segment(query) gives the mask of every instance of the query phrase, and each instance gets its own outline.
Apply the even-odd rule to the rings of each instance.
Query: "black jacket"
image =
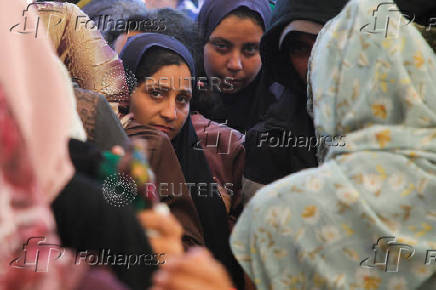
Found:
[[[98,149],[89,143],[84,143],[77,140],[71,140],[69,145],[70,155],[76,171],[74,176],[52,203],[52,208],[62,246],[74,249],[79,256],[82,252],[95,253],[102,257],[98,262],[110,266],[117,278],[131,289],[145,289],[151,286],[151,275],[161,261],[139,261],[134,265],[133,260],[129,268],[121,262],[114,262],[114,255],[120,255],[124,258],[128,255],[147,257],[153,258],[153,251],[146,237],[145,231],[137,219],[134,209],[131,205],[119,208],[112,206],[105,200],[102,190],[102,185],[97,179],[97,170],[102,157]],[[107,254],[104,256],[103,251]]]

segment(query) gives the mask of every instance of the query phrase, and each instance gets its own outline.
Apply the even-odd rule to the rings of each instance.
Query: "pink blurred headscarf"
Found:
[[[24,22],[23,11],[27,6],[24,0],[0,1],[0,38],[3,42],[0,46],[0,81],[7,96],[7,100],[16,119],[25,141],[32,167],[39,187],[52,199],[55,195],[66,183],[72,175],[73,171],[67,149],[67,143],[72,117],[69,102],[66,98],[68,88],[65,80],[59,70],[59,63],[47,37],[40,26],[37,39],[34,33],[25,34],[19,33],[18,29],[10,31],[11,26]],[[36,23],[29,19],[37,16],[31,11],[25,13],[28,23]]]
[[[55,232],[54,220],[49,207],[50,203],[73,175],[73,167],[69,158],[67,143],[71,128],[72,113],[71,102],[67,97],[71,92],[70,81],[65,75],[65,69],[57,58],[45,33],[41,29],[36,39],[34,33],[22,34],[10,29],[13,25],[24,22],[23,11],[27,6],[24,0],[2,1],[0,3],[0,78],[0,290],[17,290],[32,289],[36,290],[75,289],[86,269],[86,265],[75,265],[72,253],[66,250],[62,257],[50,264],[48,272],[35,272],[24,259],[29,256],[37,258],[37,253],[43,256],[51,249],[34,244],[26,246],[26,252],[22,247],[26,241],[34,237],[44,237],[47,243],[59,245]],[[36,17],[34,12],[30,11],[25,13],[28,23],[34,23],[31,18]]]

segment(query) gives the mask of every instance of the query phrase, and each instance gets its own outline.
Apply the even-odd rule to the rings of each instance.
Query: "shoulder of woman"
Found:
[[[232,152],[237,152],[244,151],[243,144],[245,140],[245,136],[241,133],[235,129],[229,127],[225,124],[218,123],[208,119],[198,113],[196,113],[191,115],[193,125],[195,129],[197,135],[203,148],[213,147],[215,146],[214,150],[218,149],[215,147],[223,147],[220,149],[226,149],[227,153]]]

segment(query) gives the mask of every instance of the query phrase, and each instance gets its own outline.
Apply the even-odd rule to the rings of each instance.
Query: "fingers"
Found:
[[[123,147],[119,146],[120,145],[116,145],[112,147],[112,152],[114,155],[123,156],[125,155],[125,151],[124,151]]]
[[[152,245],[154,251],[161,253],[165,253],[168,257],[177,256],[183,254],[182,235],[183,231],[181,226],[175,218],[174,216],[168,213],[161,213],[153,210],[145,210],[138,213],[138,218],[145,229],[146,229],[147,235]],[[151,235],[148,233],[154,233]]]
[[[156,231],[163,236],[168,236],[176,238],[181,238],[183,231],[182,227],[172,214],[159,213],[153,210],[145,210],[138,213],[138,218],[142,225],[147,229],[152,229]]]

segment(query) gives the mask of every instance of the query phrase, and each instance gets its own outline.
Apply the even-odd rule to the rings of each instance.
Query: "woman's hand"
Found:
[[[165,264],[161,265],[160,270],[156,272],[153,278],[153,285],[152,290],[176,290],[180,289],[187,290],[199,290],[229,290],[233,288],[228,275],[223,266],[216,261],[206,249],[200,248],[191,248],[185,255],[167,260]]]
[[[183,230],[181,226],[172,214],[161,213],[153,209],[145,210],[138,213],[138,218],[143,227],[145,228],[153,249],[155,253],[164,254],[168,257],[174,257],[183,254],[182,238]]]

